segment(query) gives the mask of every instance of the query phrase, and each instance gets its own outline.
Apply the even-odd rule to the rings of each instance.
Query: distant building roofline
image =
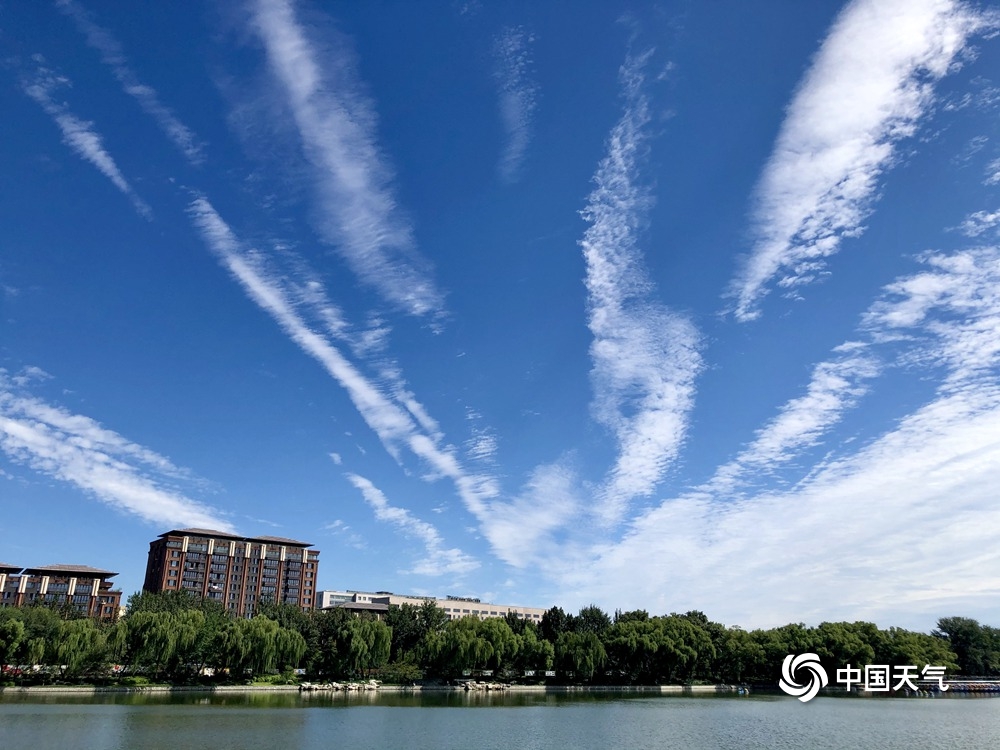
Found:
[[[366,611],[381,611],[385,612],[389,610],[389,605],[384,603],[352,602],[342,602],[323,609],[327,610],[332,609],[361,610]]]
[[[63,564],[51,564],[53,565],[28,567],[23,569],[24,573],[30,575],[34,574],[73,573],[78,573],[93,577],[109,578],[117,575],[119,573],[83,565]]]
[[[312,543],[282,537],[272,536],[258,536],[251,539],[254,541],[260,541],[307,547],[313,546]]]
[[[161,538],[173,535],[190,535],[225,538],[236,540],[241,540],[244,538],[240,535],[217,530],[198,528],[184,528],[182,529],[174,529],[159,535]]]
[[[265,536],[246,536],[217,530],[197,528],[172,529],[158,536],[164,538],[171,536],[195,536],[224,539],[232,541],[245,542],[259,542],[267,544],[276,544],[303,547],[312,547],[312,543],[282,537],[263,535]]]

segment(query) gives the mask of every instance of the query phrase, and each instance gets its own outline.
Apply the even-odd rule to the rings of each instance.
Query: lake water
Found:
[[[581,695],[432,693],[420,696],[256,694],[206,696],[191,694],[168,696],[129,695],[0,697],[0,749],[5,750],[133,750],[207,748],[214,750],[268,750],[456,748],[563,750],[579,748],[775,750],[809,749],[938,750],[1000,747],[1000,698],[901,698],[819,697],[806,704],[782,695],[697,697],[587,694]]]

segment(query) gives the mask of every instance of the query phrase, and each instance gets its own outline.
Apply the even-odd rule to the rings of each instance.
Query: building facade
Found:
[[[36,604],[73,608],[85,616],[113,622],[118,617],[122,592],[115,589],[109,579],[117,575],[117,573],[87,566],[60,564],[27,568],[0,563],[0,605],[17,607]]]
[[[144,586],[144,590],[153,592],[186,591],[196,596],[217,601],[236,616],[251,617],[262,600],[294,605],[305,611],[315,609],[317,602],[316,586],[320,551],[310,549],[310,543],[274,536],[246,537],[213,530],[190,528],[166,532],[150,543]]]
[[[343,607],[354,611],[377,610],[386,611],[390,605],[400,606],[404,604],[419,606],[429,601],[444,610],[450,620],[471,616],[483,619],[494,617],[503,617],[511,613],[519,618],[529,620],[538,624],[546,610],[541,608],[484,603],[478,598],[453,597],[439,598],[422,596],[398,595],[386,591],[370,592],[348,590],[344,591],[323,590],[319,592],[318,606],[322,609],[334,607]]]

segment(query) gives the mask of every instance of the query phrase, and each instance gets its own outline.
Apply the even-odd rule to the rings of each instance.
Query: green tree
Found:
[[[492,653],[486,662],[486,667],[491,668],[499,672],[510,668],[521,644],[521,642],[504,619],[495,617],[479,620],[476,630],[479,636],[486,640],[490,645]]]
[[[532,670],[537,673],[552,669],[555,657],[555,649],[553,644],[546,640],[539,637],[537,627],[532,623],[528,623],[529,627],[525,628],[521,634],[517,636],[519,644],[512,666],[515,670],[522,673],[527,670]]]
[[[940,619],[933,635],[947,639],[953,652],[957,655],[959,669],[962,674],[972,676],[992,676],[1000,673],[1000,631],[990,627],[982,625],[974,619],[962,617],[947,617]]]
[[[163,677],[168,671],[174,674],[178,665],[188,660],[205,617],[195,610],[180,610],[176,612],[165,609],[140,609],[126,616],[125,650],[125,662],[131,666],[151,670],[156,677]]]
[[[644,619],[621,618],[608,630],[604,640],[612,669],[621,673],[628,682],[653,681],[655,672],[655,656],[659,648],[662,632],[656,620]]]
[[[710,624],[702,614],[704,626],[701,619],[683,615],[672,615],[659,618],[663,634],[657,657],[659,668],[659,676],[667,680],[686,682],[692,680],[697,673],[700,665],[710,666],[716,656],[714,644],[707,628]]]
[[[573,621],[573,628],[576,633],[591,633],[601,638],[611,626],[611,619],[604,611],[594,604],[592,604],[581,609]]]
[[[571,615],[567,615],[560,607],[552,607],[543,614],[540,623],[540,629],[542,637],[555,645],[560,635],[573,629],[573,619]]]
[[[56,610],[43,606],[28,606],[13,611],[24,626],[24,634],[14,656],[18,664],[38,664],[53,665],[59,663],[55,649],[61,633],[62,620]]]
[[[726,630],[725,634],[716,647],[717,654],[716,659],[718,678],[725,682],[733,682],[740,683],[745,681],[748,675],[754,674],[764,662],[765,652],[761,645],[747,632],[737,627],[733,627]]]
[[[393,636],[391,646],[390,661],[401,661],[414,652],[422,640],[425,630],[421,621],[419,607],[409,604],[390,605],[385,617],[386,624],[391,628]]]
[[[494,655],[494,647],[480,627],[480,621],[474,615],[450,621],[445,629],[428,633],[422,647],[422,654],[430,670],[435,674],[447,677],[459,676],[466,670],[473,670],[485,668]]]
[[[876,652],[875,661],[882,664],[889,664],[894,666],[911,665],[921,668],[925,665],[945,666],[948,672],[959,672],[958,656],[951,648],[947,639],[897,628],[891,626],[883,635],[880,649]]]
[[[436,631],[441,631],[445,629],[450,621],[449,615],[433,601],[429,600],[419,606],[418,619],[423,634]]]
[[[881,633],[875,625],[869,623],[823,622],[815,630],[815,652],[820,658],[828,674],[836,674],[836,670],[849,664],[856,666],[874,663],[875,653],[881,646]]]
[[[59,639],[55,647],[57,660],[64,676],[77,676],[83,673],[107,667],[107,652],[104,633],[92,619],[76,619],[63,621]]]
[[[4,616],[5,611],[0,609],[0,666],[10,663],[18,649],[25,635],[25,627],[22,621],[11,616]]]
[[[555,646],[555,661],[557,668],[565,674],[572,673],[576,680],[585,681],[590,681],[597,670],[601,669],[607,663],[607,653],[600,639],[593,633],[564,632],[559,637]]]
[[[337,633],[336,648],[338,663],[338,673],[350,676],[357,676],[370,674],[374,670],[384,667],[388,662],[391,651],[392,629],[383,622],[378,620],[351,617],[342,623]]]

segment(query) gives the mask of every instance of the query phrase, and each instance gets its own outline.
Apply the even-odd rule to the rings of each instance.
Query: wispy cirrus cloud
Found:
[[[288,337],[308,355],[316,360],[345,391],[361,416],[393,457],[400,462],[404,449],[429,467],[428,481],[443,477],[452,481],[467,509],[480,520],[486,517],[487,501],[500,492],[493,477],[468,473],[462,466],[453,447],[444,443],[437,424],[407,388],[399,373],[390,373],[386,387],[366,376],[358,366],[347,357],[338,345],[342,343],[349,348],[353,339],[345,331],[321,288],[307,283],[308,295],[302,293],[303,283],[275,272],[271,259],[263,252],[247,249],[206,198],[198,197],[189,205],[189,215],[206,243],[241,286],[248,297],[271,316]],[[316,304],[324,314],[317,314]]]
[[[618,458],[604,486],[599,512],[607,522],[617,520],[633,497],[650,495],[677,454],[686,433],[688,416],[694,400],[695,379],[702,368],[699,333],[689,319],[655,302],[637,243],[652,198],[641,180],[642,161],[647,149],[648,102],[643,90],[645,56],[630,57],[620,71],[626,103],[624,115],[609,134],[607,154],[594,174],[595,187],[582,214],[590,225],[580,243],[586,263],[586,286],[588,294],[588,325],[594,337],[590,349],[593,366],[591,374],[595,394],[591,409],[596,420],[615,434],[618,444]]]
[[[44,65],[44,60],[39,54],[33,58],[38,67],[34,74],[22,82],[22,88],[54,121],[61,131],[64,143],[86,161],[90,163],[112,182],[115,187],[128,197],[137,213],[149,221],[152,217],[152,210],[135,192],[112,157],[104,147],[102,137],[94,128],[94,123],[80,119],[70,111],[67,105],[52,98],[55,91],[70,84],[69,79],[58,75]]]
[[[815,366],[805,394],[790,400],[779,409],[779,414],[758,431],[755,440],[732,461],[719,468],[710,481],[698,488],[699,493],[723,499],[749,477],[768,479],[768,474],[820,441],[824,434],[839,422],[845,412],[855,407],[890,366],[901,367],[939,365],[950,370],[941,387],[963,387],[995,366],[1000,355],[1000,335],[989,336],[991,321],[1000,321],[1000,299],[990,288],[1000,282],[1000,272],[994,250],[988,248],[947,254],[928,253],[918,259],[927,270],[895,280],[863,315],[856,339],[836,347],[829,358]],[[902,344],[902,353],[895,359],[878,351],[887,346]],[[971,326],[965,316],[972,316],[988,321],[978,326]],[[926,327],[920,327],[933,312],[935,318]]]
[[[984,211],[975,212],[966,217],[959,228],[962,233],[969,237],[977,237],[1000,225],[1000,210],[992,212]]]
[[[910,336],[912,341],[905,361],[910,365],[943,368],[947,373],[940,387],[943,394],[976,386],[993,386],[1000,357],[1000,252],[994,245],[953,253],[927,253],[920,259],[926,268],[923,272],[901,279],[887,286],[885,298],[878,301],[864,318],[875,339],[893,340],[901,336]]]
[[[820,441],[827,431],[839,422],[846,411],[852,409],[869,390],[871,383],[883,370],[880,360],[873,354],[869,342],[853,341],[836,347],[832,358],[815,365],[804,394],[790,400],[781,407],[778,414],[757,432],[754,440],[732,461],[719,468],[709,482],[698,488],[698,493],[706,493],[718,499],[725,498],[749,475],[755,478],[767,478],[768,474]]]
[[[994,160],[987,166],[985,182],[983,183],[987,185],[996,185],[1000,184],[1000,158]]]
[[[898,142],[914,134],[933,103],[935,84],[952,70],[972,35],[997,22],[996,14],[984,15],[958,0],[855,0],[840,13],[788,108],[788,113],[758,185],[753,218],[755,240],[753,249],[730,288],[736,319],[746,322],[759,316],[759,304],[775,277],[780,288],[792,289],[813,281],[825,266],[825,259],[839,250],[842,239],[858,235],[875,199],[879,178],[892,164]]]
[[[506,137],[506,141],[499,165],[500,178],[509,183],[516,182],[520,175],[530,140],[538,94],[538,86],[534,78],[530,47],[535,38],[521,26],[510,26],[503,29],[494,40],[495,71],[493,75],[499,90],[499,110]]]
[[[160,101],[159,95],[153,88],[141,82],[129,65],[120,44],[110,31],[96,23],[86,9],[74,0],[56,0],[56,5],[73,20],[79,31],[85,36],[87,43],[99,53],[104,64],[108,66],[126,93],[134,98],[146,113],[150,115],[169,139],[187,159],[191,164],[200,164],[203,160],[202,147],[192,131],[178,119],[176,115]]]
[[[348,472],[347,478],[362,494],[365,500],[372,508],[377,520],[392,524],[404,535],[418,540],[423,544],[426,556],[419,560],[411,570],[405,572],[425,576],[457,575],[470,572],[480,566],[479,561],[457,548],[447,548],[439,531],[430,523],[420,520],[407,510],[390,504],[384,494],[368,478]]]
[[[582,530],[573,523],[578,522],[584,509],[586,493],[580,488],[576,472],[565,461],[538,466],[534,469],[518,495],[505,502],[492,504],[488,523],[484,525],[484,531],[498,556],[513,567],[528,568],[539,565],[550,575],[558,574],[571,549],[582,542],[573,536]]]
[[[944,612],[961,611],[975,616],[1000,590],[994,576],[1000,557],[991,541],[1000,529],[995,493],[1000,470],[1000,247],[982,247],[954,253],[929,253],[918,259],[925,268],[889,284],[862,317],[856,341],[837,349],[829,361],[814,368],[807,395],[787,403],[732,466],[746,472],[767,471],[810,444],[885,373],[888,356],[875,354],[883,345],[896,354],[893,376],[938,377],[937,393],[873,441],[820,462],[804,479],[786,489],[726,496],[732,485],[721,480],[665,502],[634,519],[623,540],[575,550],[569,562],[561,554],[557,574],[564,590],[574,592],[575,601],[606,600],[663,611],[713,604],[712,617],[751,626],[777,626],[793,610],[799,619],[867,619],[884,622],[907,610],[914,621],[900,624],[924,629]],[[639,566],[646,572],[639,582],[633,573]],[[956,555],[956,548],[978,553]]]
[[[113,432],[89,417],[72,413],[27,394],[13,377],[0,370],[0,447],[13,461],[30,467],[36,471],[74,485],[96,497],[104,503],[153,523],[233,530],[231,524],[217,511],[186,496],[173,486],[177,481],[191,481],[190,473],[173,465],[168,459]]]
[[[325,241],[333,245],[358,277],[396,307],[414,316],[441,314],[444,298],[434,283],[427,262],[418,254],[410,225],[398,205],[392,189],[392,171],[377,144],[375,110],[364,92],[342,40],[335,48],[321,52],[298,19],[291,0],[257,0],[252,5],[252,28],[263,44],[270,69],[289,108],[315,182],[318,231]]]

